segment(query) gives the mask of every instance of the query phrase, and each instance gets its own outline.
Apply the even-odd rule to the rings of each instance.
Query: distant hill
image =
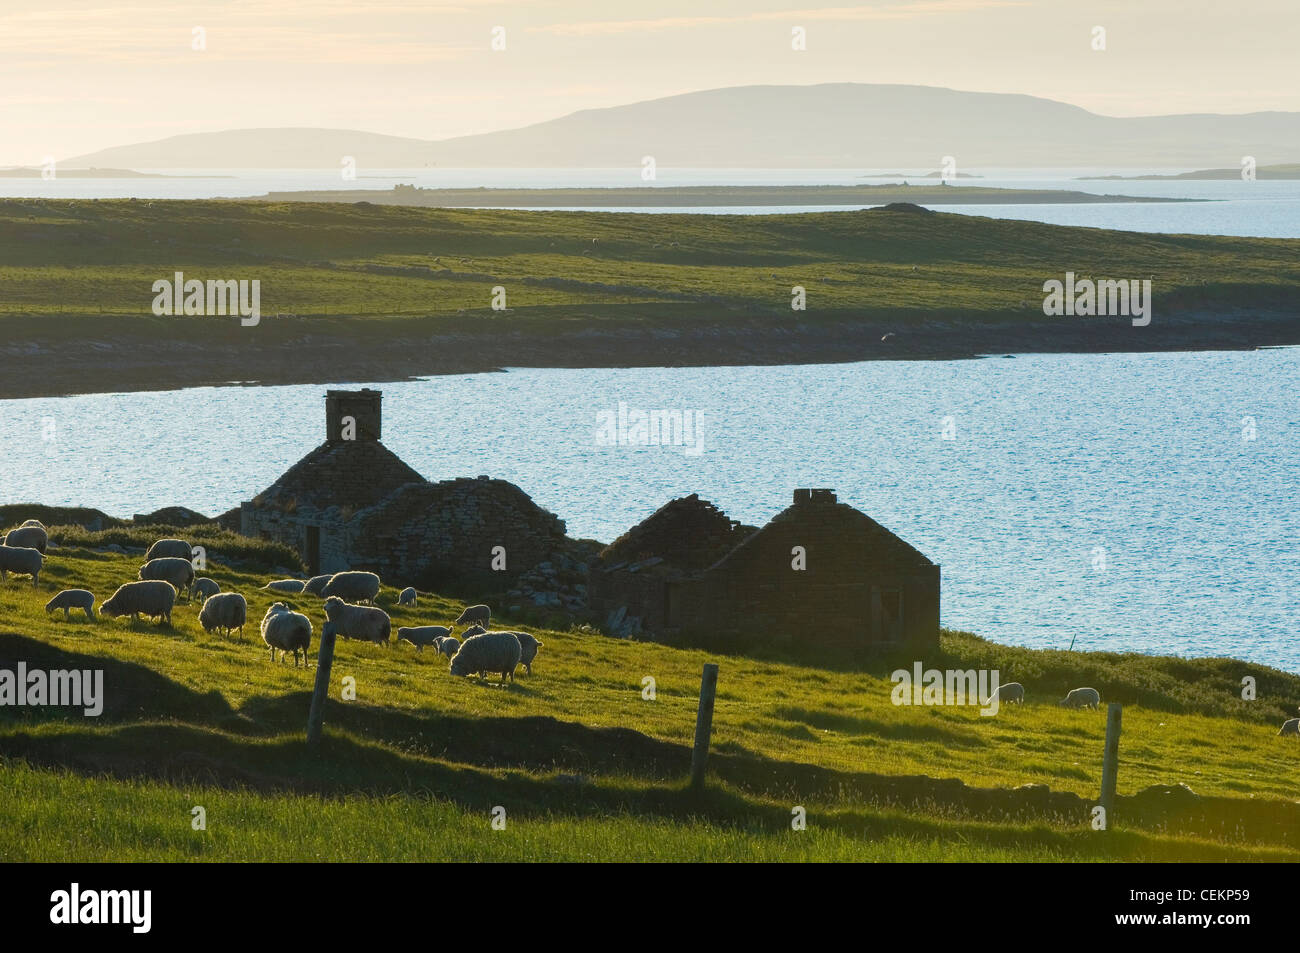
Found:
[[[921,86],[848,84],[806,86],[748,86],[696,92],[603,109],[587,110],[517,129],[431,141],[349,130],[295,128],[249,129],[183,135],[148,143],[121,146],[67,159],[64,164],[124,168],[339,168],[344,155],[354,157],[359,168],[484,167],[639,167],[645,155],[664,167],[829,168],[933,167],[950,154],[960,170],[979,167],[1124,166],[1219,166],[1247,155],[1291,160],[1300,157],[1300,113],[1264,112],[1239,115],[1197,114],[1125,118],[1102,116],[1068,104],[1030,96],[968,92]]]
[[[1112,180],[1135,181],[1166,180],[1190,180],[1195,181],[1240,179],[1242,171],[1241,167],[1229,168],[1205,169],[1176,174],[1153,174],[1129,176],[1115,175],[1078,177],[1082,180]],[[1300,180],[1300,163],[1266,166],[1258,166],[1255,171],[1255,178],[1261,180]]]

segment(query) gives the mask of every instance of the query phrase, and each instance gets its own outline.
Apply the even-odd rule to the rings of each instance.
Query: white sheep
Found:
[[[1085,687],[1071,690],[1064,699],[1057,704],[1068,708],[1076,709],[1084,707],[1097,708],[1100,702],[1099,692],[1095,688]]]
[[[388,645],[391,633],[391,619],[383,610],[372,606],[361,606],[347,603],[336,595],[325,599],[324,610],[328,620],[328,625],[334,633],[345,638],[363,640]]]
[[[159,539],[151,545],[145,556],[146,562],[158,558],[180,558],[189,561],[193,558],[193,551],[191,546],[187,541],[176,539]]]
[[[373,603],[380,590],[380,578],[376,573],[361,571],[345,571],[334,574],[321,590],[321,596],[325,598],[334,597],[351,603],[366,602]]]
[[[302,591],[313,595],[320,596],[324,587],[332,577],[333,574],[324,574],[311,577],[305,584]]]
[[[31,575],[34,588],[38,586],[39,576],[43,565],[44,557],[37,549],[0,545],[0,582],[7,581],[7,573]]]
[[[91,621],[95,621],[94,606],[95,597],[92,591],[81,589],[70,589],[60,591],[45,606],[46,613],[50,613],[58,609],[63,609],[65,613],[65,621],[70,620],[70,610],[75,608],[82,609]]]
[[[224,636],[229,637],[232,631],[238,630],[240,638],[247,618],[247,604],[243,595],[233,592],[213,594],[206,599],[198,616],[198,620],[205,631],[223,630]]]
[[[1016,682],[1009,682],[1001,685],[995,694],[1000,703],[1014,703],[1023,704],[1025,695],[1025,690],[1023,684]]]
[[[261,632],[263,640],[270,648],[271,660],[275,662],[275,653],[278,648],[281,652],[281,662],[286,652],[293,651],[295,658],[295,667],[298,667],[298,653],[302,652],[304,665],[307,661],[312,631],[311,620],[305,615],[292,611],[282,603],[275,603],[268,610],[261,623]]]
[[[45,555],[48,545],[48,534],[42,526],[25,526],[10,530],[4,537],[3,544],[11,547],[28,548],[35,549]]]
[[[398,605],[403,605],[417,606],[417,590],[413,587],[407,587],[400,592],[398,600]]]
[[[474,625],[464,630],[461,634],[460,638],[462,641],[476,635],[482,634],[488,631],[483,625]]]
[[[304,580],[286,579],[268,582],[261,588],[280,592],[293,593],[297,594],[303,591],[305,584]]]
[[[506,681],[507,675],[513,682],[514,670],[520,661],[521,648],[518,640],[512,632],[490,631],[465,640],[451,659],[450,672],[453,676],[484,675],[488,673],[500,673],[502,683]]]
[[[205,601],[212,596],[217,594],[221,591],[219,584],[210,578],[206,577],[199,577],[194,582],[191,588],[193,594],[198,596],[201,601]]]
[[[422,652],[422,648],[426,645],[436,645],[438,640],[450,635],[451,629],[441,626],[423,626],[419,627],[403,627],[398,629],[397,636],[397,642],[406,641],[415,646],[418,652]]]
[[[520,663],[524,665],[527,673],[531,676],[531,662],[535,659],[538,649],[545,644],[528,633],[520,631],[511,631],[520,643],[521,649]]]
[[[435,640],[435,645],[439,653],[446,656],[450,659],[456,654],[461,644],[460,640],[452,636],[447,636]]]
[[[455,625],[478,623],[482,625],[485,630],[490,623],[491,611],[488,605],[480,604],[466,607],[455,621]]]
[[[36,519],[28,519],[21,524],[22,527],[38,527],[44,530],[48,528],[43,523]]]
[[[141,614],[170,624],[170,616],[178,592],[171,583],[164,580],[135,581],[122,585],[116,592],[101,604],[100,613],[111,618],[129,614],[135,622]]]
[[[1300,735],[1300,718],[1292,718],[1284,722],[1278,733],[1279,736],[1290,735]]]
[[[138,573],[139,580],[164,580],[170,583],[180,592],[189,593],[195,576],[191,560],[178,557],[161,557],[148,560]]]

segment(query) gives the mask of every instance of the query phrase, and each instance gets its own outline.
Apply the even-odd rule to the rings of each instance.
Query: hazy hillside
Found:
[[[1129,118],[1104,117],[1067,104],[1029,96],[966,92],[919,86],[848,84],[807,86],[753,86],[703,91],[604,109],[588,110],[518,129],[433,141],[331,129],[251,129],[177,136],[155,142],[112,148],[63,160],[68,165],[126,168],[337,168],[343,156],[354,156],[360,169],[424,167],[636,167],[649,154],[663,167],[895,167],[931,170],[947,155],[955,156],[959,169],[995,166],[1227,166],[1251,154],[1262,164],[1293,161],[1300,156],[1300,113],[1269,112],[1235,115],[1198,114]]]

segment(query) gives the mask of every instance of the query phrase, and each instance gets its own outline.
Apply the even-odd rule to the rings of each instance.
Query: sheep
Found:
[[[164,557],[148,560],[137,575],[140,580],[164,580],[169,582],[180,592],[189,592],[195,577],[193,566],[189,560],[176,557]]]
[[[460,638],[462,641],[476,635],[482,634],[488,631],[484,626],[476,624],[464,630],[461,634]]]
[[[466,676],[474,674],[500,673],[503,684],[508,676],[512,682],[514,670],[520,661],[521,649],[519,641],[513,633],[501,631],[489,631],[465,640],[451,659],[450,672],[452,676]]]
[[[146,554],[146,562],[158,558],[180,558],[190,561],[193,557],[193,551],[191,546],[187,541],[176,539],[159,539],[152,544]]]
[[[3,538],[3,544],[12,547],[27,548],[34,549],[44,555],[48,546],[48,535],[45,529],[39,526],[24,526],[11,530]]]
[[[306,583],[302,580],[284,579],[267,583],[262,589],[274,590],[279,592],[294,593],[301,593]]]
[[[447,636],[442,638],[436,639],[434,643],[439,653],[446,656],[450,659],[457,653],[461,644],[460,640],[451,636]]]
[[[1278,733],[1279,736],[1290,735],[1300,735],[1300,718],[1291,718],[1284,723]]]
[[[298,665],[298,652],[302,652],[304,665],[307,661],[313,625],[307,616],[290,610],[285,604],[277,602],[269,608],[260,625],[263,640],[270,649],[271,660],[275,662],[275,653],[278,648],[281,652],[281,662],[285,652],[294,651],[296,668]]]
[[[457,625],[475,623],[480,623],[486,628],[490,623],[491,609],[486,605],[481,604],[467,607],[453,623]]]
[[[166,580],[148,580],[127,583],[118,588],[115,593],[102,603],[100,609],[101,614],[110,617],[130,615],[135,622],[141,614],[170,624],[170,617],[177,595],[177,588]]]
[[[238,630],[240,637],[247,618],[247,604],[243,595],[233,592],[213,594],[205,600],[197,619],[205,631],[224,630],[224,635],[228,638],[233,630]]]
[[[36,519],[28,519],[21,524],[21,527],[38,527],[44,530],[48,529],[42,522]]]
[[[398,600],[398,605],[404,605],[417,606],[417,593],[415,587],[407,587],[400,592]]]
[[[70,610],[75,608],[84,610],[88,618],[92,621],[96,619],[93,608],[95,599],[93,592],[82,589],[69,589],[58,592],[45,606],[46,613],[50,613],[58,609],[64,609],[66,622],[70,619]]]
[[[406,641],[415,646],[419,652],[426,645],[436,645],[439,639],[450,635],[451,629],[446,627],[438,626],[423,626],[421,627],[403,627],[398,629],[397,636],[397,642]]]
[[[332,574],[324,574],[314,576],[305,583],[302,591],[313,595],[320,596],[324,587],[332,577]]]
[[[1025,695],[1025,690],[1023,684],[1016,682],[1002,684],[997,690],[996,695],[1000,703],[1014,703],[1023,704]]]
[[[545,644],[528,633],[518,631],[511,632],[520,643],[521,649],[520,663],[524,665],[527,673],[531,676],[531,662],[536,658],[537,650]]]
[[[324,611],[329,621],[327,625],[337,634],[345,638],[369,641],[388,645],[391,632],[391,618],[382,610],[372,606],[361,606],[347,603],[337,596],[331,596],[324,602]]]
[[[31,548],[9,546],[0,544],[0,582],[7,581],[7,573],[24,574],[32,576],[33,588],[38,586],[39,576],[43,565],[44,557],[38,550]]]
[[[221,591],[218,583],[207,577],[199,577],[194,582],[191,588],[194,595],[198,595],[201,601],[205,601],[212,596],[217,594]]]
[[[1074,709],[1084,707],[1097,708],[1100,702],[1100,696],[1097,690],[1089,687],[1072,689],[1064,699],[1057,703],[1061,706]]]
[[[373,603],[380,590],[380,578],[376,573],[360,571],[345,571],[333,575],[321,590],[320,595],[324,598],[337,597],[342,601]]]

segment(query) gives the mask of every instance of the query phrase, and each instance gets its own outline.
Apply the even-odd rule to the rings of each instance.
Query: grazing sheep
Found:
[[[44,557],[37,549],[0,545],[0,581],[7,581],[7,573],[23,574],[30,575],[33,581],[33,588],[37,587],[41,570],[43,565]]]
[[[213,580],[207,577],[199,577],[194,582],[192,586],[192,593],[199,596],[201,601],[205,601],[212,596],[220,593],[220,585]]]
[[[1100,701],[1100,696],[1097,690],[1089,687],[1072,689],[1058,705],[1069,708],[1075,709],[1083,707],[1098,708]]]
[[[302,580],[284,579],[267,583],[267,584],[261,588],[266,589],[289,593],[301,593],[306,583]]]
[[[341,600],[354,603],[363,602],[373,603],[380,590],[380,578],[376,573],[360,571],[345,571],[333,575],[321,590],[321,596],[325,598],[337,597]]]
[[[35,549],[42,554],[46,554],[48,543],[48,536],[46,530],[39,526],[24,526],[11,530],[3,538],[3,544],[12,547]]]
[[[450,672],[453,676],[466,676],[474,674],[500,673],[503,684],[508,675],[512,682],[514,670],[520,660],[521,650],[519,641],[512,632],[490,631],[465,640],[451,659]]]
[[[170,615],[176,600],[177,590],[170,582],[163,580],[134,581],[123,585],[111,596],[101,604],[100,613],[111,618],[129,614],[136,622],[141,614],[170,624]]]
[[[424,626],[420,627],[403,627],[398,629],[397,636],[397,642],[406,641],[415,646],[418,652],[422,652],[422,648],[427,645],[436,645],[439,639],[449,636],[452,629],[440,626]]]
[[[139,580],[164,580],[171,583],[179,592],[189,592],[195,577],[193,566],[189,560],[176,557],[163,557],[149,560],[140,570],[138,576]]]
[[[193,557],[193,551],[191,546],[187,541],[176,539],[159,539],[152,544],[146,554],[146,562],[158,558],[180,558],[190,561]]]
[[[25,521],[20,525],[23,527],[38,527],[44,530],[47,529],[43,523],[36,519],[30,519]]]
[[[1023,704],[1025,695],[1024,686],[1020,683],[1016,682],[1012,682],[1001,685],[996,692],[996,696],[1000,703],[1014,703]]]
[[[471,637],[482,634],[488,631],[483,625],[474,625],[464,630],[460,637],[462,641]]]
[[[531,676],[531,662],[536,658],[537,650],[545,644],[528,633],[518,631],[511,632],[520,643],[521,649],[520,663],[524,665],[527,673]]]
[[[417,606],[417,593],[414,587],[407,587],[400,592],[398,600],[398,605],[404,605]]]
[[[1278,733],[1279,736],[1288,735],[1296,735],[1300,736],[1300,718],[1291,718],[1284,723]]]
[[[323,589],[332,577],[331,573],[314,576],[305,583],[302,591],[313,595],[320,596]]]
[[[337,596],[331,596],[324,602],[324,611],[335,633],[345,638],[363,640],[388,645],[391,632],[391,618],[382,610],[372,606],[361,606],[347,603]]]
[[[455,625],[479,623],[486,629],[490,623],[491,609],[486,605],[481,604],[467,607],[455,621]]]
[[[439,653],[448,657],[449,659],[457,653],[461,644],[460,640],[451,636],[447,636],[435,640],[435,644]]]
[[[304,665],[307,661],[312,631],[311,620],[305,615],[291,611],[286,605],[277,602],[269,608],[261,623],[261,633],[264,641],[270,649],[271,660],[275,662],[275,653],[278,648],[281,652],[281,662],[285,652],[294,651],[296,668],[298,665],[298,652],[302,652]]]
[[[84,610],[88,618],[92,621],[96,619],[93,608],[95,599],[94,595],[91,591],[82,589],[69,589],[58,592],[45,606],[46,613],[50,613],[58,609],[63,609],[65,613],[65,621],[69,620],[71,609],[75,608]]]
[[[240,637],[247,618],[247,604],[245,598],[240,593],[217,593],[207,598],[197,618],[205,631],[223,630],[223,634],[228,638],[233,630],[238,630]]]

